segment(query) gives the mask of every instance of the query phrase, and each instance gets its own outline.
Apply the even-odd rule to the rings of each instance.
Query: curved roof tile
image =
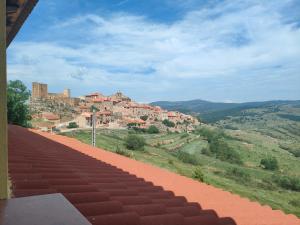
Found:
[[[182,225],[217,224],[229,225],[233,224],[246,225],[295,225],[300,224],[300,220],[292,215],[286,215],[281,212],[248,200],[219,189],[167,171],[162,169],[84,144],[72,138],[27,130],[16,126],[9,126],[9,171],[12,181],[12,189],[14,196],[26,196],[60,192],[93,224],[106,225],[158,225]]]

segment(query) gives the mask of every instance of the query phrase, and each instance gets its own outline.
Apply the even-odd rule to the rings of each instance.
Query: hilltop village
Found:
[[[134,127],[147,129],[150,125],[155,126],[161,131],[181,132],[186,131],[192,131],[199,122],[195,117],[178,112],[165,110],[157,106],[153,106],[146,104],[141,104],[134,101],[120,92],[118,92],[110,96],[105,96],[99,92],[89,94],[76,98],[72,98],[70,89],[66,89],[61,93],[48,93],[48,85],[35,82],[32,85],[32,94],[30,102],[30,107],[32,118],[32,125],[36,128],[47,131],[68,129],[70,123],[75,124],[77,128],[91,128],[92,124],[92,108],[96,109],[96,124],[97,128],[125,129],[129,127]]]

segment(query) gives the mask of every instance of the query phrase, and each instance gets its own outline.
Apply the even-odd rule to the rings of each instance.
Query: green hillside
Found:
[[[137,133],[131,130],[111,130],[105,129],[97,131],[97,146],[110,151],[167,169],[174,172],[212,185],[270,206],[275,209],[280,209],[288,213],[292,213],[300,217],[300,101],[276,101],[235,104],[217,103],[212,103],[199,100],[171,103],[167,102],[154,103],[170,110],[177,110],[198,115],[201,121],[207,121],[211,123],[203,123],[192,133],[163,133],[157,134]],[[142,151],[131,151],[126,148],[127,136],[132,133],[145,139],[146,145]],[[77,131],[65,134],[74,137],[86,143],[91,143],[91,131]]]
[[[151,103],[151,105],[159,106],[165,109],[173,111],[179,111],[185,113],[206,113],[219,110],[224,110],[234,108],[238,106],[238,104],[234,103],[219,103],[211,102],[203,100],[192,100],[188,101],[177,101],[173,102],[163,101],[159,101]]]
[[[275,209],[280,209],[288,213],[292,213],[300,217],[300,166],[299,159],[289,151],[293,143],[287,143],[284,139],[274,138],[267,134],[253,130],[222,129],[226,124],[222,122],[216,126],[202,125],[193,133],[189,134],[183,133],[163,133],[157,134],[135,133],[146,140],[146,145],[142,151],[134,151],[126,149],[126,137],[135,132],[126,130],[111,130],[105,129],[97,130],[97,146],[110,151],[141,161],[155,165],[185,176],[190,177],[229,191],[270,206]],[[91,131],[74,131],[63,135],[65,135],[76,138],[83,142],[91,144]],[[265,164],[261,164],[262,160],[268,161],[275,159],[278,167],[269,169],[264,169]],[[297,143],[296,140],[294,143],[296,148]]]
[[[300,101],[272,101],[258,102],[236,103],[218,103],[201,100],[193,100],[189,101],[183,101],[171,102],[163,101],[150,103],[153,105],[156,105],[168,110],[172,110],[179,111],[185,113],[194,114],[199,115],[200,119],[205,122],[209,123],[213,123],[226,118],[230,116],[238,116],[242,115],[246,113],[245,111],[251,109],[257,109],[278,110],[282,106],[288,105],[294,107],[300,107]]]

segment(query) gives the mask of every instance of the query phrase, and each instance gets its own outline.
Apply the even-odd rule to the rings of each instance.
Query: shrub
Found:
[[[153,125],[149,126],[149,127],[147,131],[149,134],[155,134],[159,133],[159,130],[156,126]]]
[[[76,122],[70,122],[68,126],[66,127],[70,129],[74,128],[78,128],[79,127]]]
[[[275,176],[274,174],[273,178],[275,182],[276,183],[281,187],[285,189],[286,189],[294,191],[300,191],[300,179],[296,177],[284,176]]]
[[[231,168],[232,169],[226,171],[226,175],[227,175],[232,178],[239,181],[246,182],[250,181],[251,177],[249,173],[248,173],[244,170],[240,168],[236,167],[235,167]]]
[[[279,145],[280,148],[290,152],[291,153],[296,157],[300,157],[300,149],[293,148],[286,146],[282,144]]]
[[[169,159],[168,162],[170,165],[173,165],[174,163],[172,159]]]
[[[277,185],[273,182],[267,178],[265,178],[260,181],[256,181],[256,187],[267,190],[273,191],[278,190],[278,185]]]
[[[293,206],[298,207],[300,208],[300,199],[294,199],[290,201],[289,200],[289,204]]]
[[[204,175],[202,171],[201,167],[197,167],[194,171],[192,176],[193,178],[202,182],[204,182],[205,178],[204,180]]]
[[[130,153],[126,151],[119,148],[119,146],[117,146],[117,148],[115,152],[120,155],[122,155],[127,157],[131,157]]]
[[[136,135],[128,135],[125,141],[125,142],[127,149],[134,150],[144,150],[145,143],[145,139],[143,137]]]
[[[205,155],[210,156],[212,155],[212,152],[208,149],[210,148],[203,148],[201,151],[201,153]]]
[[[142,115],[144,116],[140,116],[140,119],[144,120],[145,122],[148,118],[148,116],[146,115]]]
[[[224,137],[226,137],[226,134],[221,130],[217,130],[217,131],[205,128],[202,128],[196,131],[196,132],[206,138],[209,144],[209,148],[206,148],[202,149],[202,154],[210,156],[214,156],[219,159],[223,161],[225,161],[236,164],[243,164],[243,163],[239,154],[233,149],[224,141]]]
[[[270,158],[265,158],[261,160],[260,164],[264,169],[269,170],[278,170],[278,168],[279,168],[277,159],[274,157],[268,157]]]
[[[300,157],[300,149],[294,149],[289,151],[292,153],[295,157]]]
[[[177,158],[181,161],[185,163],[191,164],[194,165],[199,165],[199,163],[197,159],[196,160],[195,156],[186,152],[180,151],[178,151],[176,155]]]
[[[181,135],[182,140],[183,139],[189,137],[189,134],[187,133],[185,133]]]
[[[145,128],[133,127],[131,128],[137,133],[145,133],[147,130]]]
[[[175,127],[175,123],[167,119],[166,119],[162,121],[163,124],[168,127]]]
[[[240,156],[236,151],[229,147],[227,143],[222,139],[213,139],[209,146],[209,150],[214,154],[215,154],[216,158],[221,159],[219,160],[225,161],[236,164],[243,164],[242,160],[241,160]]]
[[[205,137],[208,142],[209,143],[210,143],[214,140],[219,139],[224,136],[224,133],[221,131],[217,131],[210,129],[206,128],[202,128],[198,130],[195,132],[199,134],[204,137]]]

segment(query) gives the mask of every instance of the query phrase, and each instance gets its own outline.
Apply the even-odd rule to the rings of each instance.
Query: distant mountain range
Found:
[[[162,101],[152,102],[151,105],[156,105],[168,110],[175,111],[179,111],[183,113],[198,115],[204,121],[212,123],[220,120],[224,119],[229,116],[237,116],[245,110],[255,108],[259,108],[278,107],[284,105],[291,105],[294,107],[300,107],[300,100],[293,101],[285,100],[279,100],[259,102],[234,103],[212,102],[198,99],[199,100],[181,101]]]

